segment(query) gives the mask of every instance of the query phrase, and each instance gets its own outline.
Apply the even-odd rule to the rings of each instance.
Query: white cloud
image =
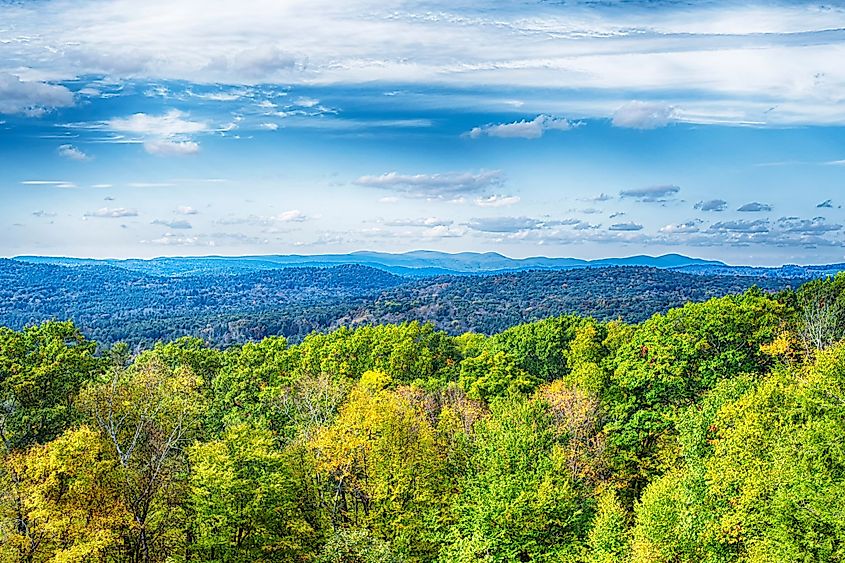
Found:
[[[527,11],[521,3],[507,2],[490,9],[477,2],[350,0],[342,3],[325,0],[252,0],[248,6],[214,1],[56,0],[47,13],[39,3],[8,2],[0,4],[0,19],[6,28],[0,51],[9,68],[29,66],[26,74],[59,80],[85,75],[106,75],[116,80],[137,78],[235,84],[346,84],[381,83],[390,91],[398,84],[442,84],[461,88],[469,86],[499,89],[494,102],[500,107],[514,95],[502,96],[502,86],[576,92],[576,106],[596,108],[602,92],[635,92],[644,101],[672,94],[665,104],[678,107],[678,121],[746,123],[842,123],[841,86],[845,80],[845,47],[835,30],[845,28],[845,11],[837,4],[713,2],[669,2],[652,11],[635,4],[628,9],[615,2],[539,3]],[[624,99],[588,115],[610,118]],[[662,122],[660,115],[635,122],[652,126]],[[754,94],[764,94],[766,99],[750,101]]]
[[[307,220],[308,218],[304,213],[299,210],[291,210],[280,213],[272,217],[272,219],[282,222],[302,222]]]
[[[680,192],[680,187],[673,185],[662,185],[658,186],[653,186],[642,188],[624,190],[620,191],[620,197],[634,199],[643,202],[660,203],[665,202],[675,197]]]
[[[247,225],[271,227],[280,223],[299,223],[307,221],[311,218],[305,215],[302,211],[295,209],[282,212],[275,215],[268,216],[250,215],[245,217],[231,216],[215,220],[215,223],[222,225]]]
[[[724,200],[720,199],[711,199],[713,200],[700,201],[695,204],[694,208],[702,211],[713,212],[719,212],[724,211],[727,207],[728,202]]]
[[[626,232],[635,231],[639,231],[643,229],[643,225],[637,223],[631,222],[625,223],[618,223],[610,225],[608,228],[611,231],[621,231]]]
[[[520,202],[520,197],[516,196],[495,195],[491,195],[486,197],[480,197],[475,199],[475,204],[480,207],[502,207],[514,205]]]
[[[133,217],[138,216],[138,211],[134,209],[122,208],[111,208],[105,207],[84,214],[85,217],[110,218],[114,218]]]
[[[180,206],[174,211],[177,213],[183,215],[195,215],[199,213],[196,209],[190,206]]]
[[[262,129],[273,131],[277,130],[279,128],[278,124],[270,122],[265,122],[267,123],[262,123],[258,126]]]
[[[670,123],[675,113],[675,109],[671,106],[662,103],[638,101],[632,101],[624,105],[614,112],[612,119],[612,123],[615,127],[641,129],[651,129],[664,127]]]
[[[166,139],[145,141],[143,146],[146,151],[151,154],[164,156],[171,155],[181,156],[182,155],[190,155],[198,153],[200,149],[199,144],[194,141],[178,141]]]
[[[666,225],[658,230],[662,233],[669,234],[677,234],[694,233],[699,232],[703,221],[696,219],[682,223]]]
[[[111,130],[141,135],[167,138],[181,135],[201,133],[209,130],[209,125],[204,122],[188,119],[184,112],[177,110],[171,110],[161,115],[152,115],[144,113],[137,113],[125,118],[114,118],[106,121],[105,125]]]
[[[371,187],[394,191],[410,197],[419,197],[431,199],[455,200],[467,195],[486,191],[492,188],[501,187],[504,182],[504,175],[499,171],[465,172],[454,172],[431,174],[403,174],[396,172],[390,172],[377,176],[362,176],[355,180],[354,184],[361,186]]]
[[[200,149],[199,144],[190,137],[194,135],[207,132],[211,129],[207,122],[193,120],[184,112],[174,109],[160,115],[152,115],[145,113],[137,113],[125,118],[114,118],[106,121],[101,125],[106,129],[120,133],[134,135],[143,142],[144,149],[150,154],[166,156],[173,155],[189,155],[196,154]]]
[[[746,203],[737,209],[737,211],[742,212],[767,212],[772,210],[772,206],[766,203],[756,202]]]
[[[72,92],[63,86],[34,81],[25,81],[14,75],[0,71],[0,114],[23,114],[38,117],[50,109],[73,106],[74,100]]]
[[[473,139],[485,136],[507,138],[514,138],[535,139],[541,137],[545,132],[550,130],[567,131],[579,125],[566,119],[544,115],[539,115],[530,121],[524,120],[508,123],[490,124],[474,128],[466,134]]]
[[[81,161],[89,160],[91,158],[86,153],[74,146],[69,144],[63,144],[58,149],[58,153],[60,156],[74,160]]]

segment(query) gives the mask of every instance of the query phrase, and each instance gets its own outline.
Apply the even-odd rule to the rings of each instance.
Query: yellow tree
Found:
[[[83,404],[97,425],[118,465],[122,479],[123,500],[132,517],[132,525],[124,535],[123,557],[128,560],[144,562],[165,559],[176,551],[184,536],[185,506],[187,502],[187,459],[184,448],[191,443],[199,425],[203,404],[198,388],[198,380],[191,369],[180,367],[172,370],[154,353],[140,356],[129,369],[114,369],[107,379],[83,393]]]
[[[76,430],[70,430],[52,442],[10,456],[8,464],[18,478],[9,484],[18,502],[18,509],[24,518],[17,520],[4,517],[0,534],[4,541],[0,543],[0,561],[41,561],[64,562],[87,561],[100,558],[118,542],[122,531],[129,526],[131,520],[121,495],[121,476],[118,464],[99,434],[87,426]]]
[[[324,482],[324,499],[335,528],[354,527],[368,528],[376,537],[390,541],[400,550],[413,556],[430,558],[436,546],[427,545],[424,524],[431,512],[436,511],[442,498],[438,485],[440,457],[435,446],[435,431],[420,408],[398,393],[384,388],[391,382],[387,376],[379,372],[366,372],[352,393],[333,424],[315,435],[309,445],[315,459],[315,467]]]

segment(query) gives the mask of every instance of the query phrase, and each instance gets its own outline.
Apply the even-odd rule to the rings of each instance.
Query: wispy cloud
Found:
[[[192,229],[192,224],[185,220],[175,220],[159,219],[155,219],[150,223],[153,224],[165,226],[172,229]]]
[[[26,180],[21,182],[22,185],[31,186],[42,186],[59,188],[64,189],[73,189],[77,187],[75,183],[67,181],[41,180]]]
[[[520,197],[516,196],[495,195],[491,195],[486,197],[479,197],[474,200],[475,204],[480,207],[503,207],[515,205],[520,202]]]
[[[178,3],[150,0],[141,5],[131,0],[82,1],[56,3],[46,15],[38,3],[0,3],[0,20],[9,25],[6,37],[16,61],[26,61],[32,75],[70,79],[86,75],[105,75],[118,80],[141,76],[209,84],[356,84],[378,82],[393,92],[396,85],[444,83],[454,87],[522,87],[579,93],[581,103],[595,97],[596,92],[637,92],[637,102],[620,109],[625,100],[592,116],[611,118],[620,126],[644,128],[662,126],[673,119],[670,108],[677,105],[678,119],[685,121],[742,123],[798,123],[843,122],[837,95],[844,77],[837,29],[845,28],[845,13],[836,7],[790,3],[662,3],[659,10],[645,10],[639,4],[609,2],[521,4],[505,3],[495,10],[475,2],[454,3],[437,0],[418,5],[395,1],[356,0],[345,2],[292,0],[282,3],[260,0],[248,9],[193,0]],[[46,90],[33,97],[42,107],[73,102],[65,90]],[[29,95],[7,106],[17,112],[33,106]],[[764,94],[765,99],[749,101],[749,94]],[[355,41],[349,41],[348,29],[356,29]]]
[[[542,220],[534,219],[526,217],[488,217],[486,218],[476,218],[471,220],[468,224],[469,228],[478,231],[494,233],[511,233],[521,231],[536,229],[542,227],[544,223]]]

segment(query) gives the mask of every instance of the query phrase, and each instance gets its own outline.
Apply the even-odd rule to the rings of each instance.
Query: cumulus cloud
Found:
[[[200,148],[198,143],[190,138],[194,135],[210,131],[210,127],[208,123],[191,119],[186,113],[179,110],[171,110],[161,115],[153,115],[145,113],[137,113],[125,118],[114,118],[104,122],[104,128],[113,131],[133,135],[141,139],[145,150],[150,154],[166,156],[173,155],[187,155],[196,154]]]
[[[93,211],[87,212],[83,215],[86,217],[107,218],[112,218],[133,217],[138,216],[138,212],[136,209],[120,208],[111,208],[105,207]]]
[[[430,174],[416,174],[412,175],[395,172],[390,172],[377,176],[370,175],[358,177],[353,183],[357,185],[393,191],[409,197],[414,197],[431,199],[452,200],[503,186],[505,176],[499,171],[466,172],[454,172]]]
[[[579,125],[566,119],[547,115],[539,115],[532,120],[523,120],[507,123],[491,124],[475,127],[466,134],[475,139],[483,136],[507,138],[535,139],[541,137],[547,131],[555,130],[560,131],[567,131]]]
[[[736,210],[742,212],[767,212],[772,210],[772,206],[768,204],[754,201],[743,205]]]
[[[190,206],[180,206],[176,208],[175,212],[182,215],[196,215],[200,212],[194,208]]]
[[[816,217],[809,219],[801,219],[797,217],[784,217],[777,220],[777,227],[785,232],[794,233],[818,235],[843,230],[843,225],[836,223],[827,223],[826,219],[822,217]]]
[[[165,226],[172,229],[192,229],[191,223],[185,220],[173,220],[157,219],[150,222],[153,224]]]
[[[720,199],[714,199],[710,200],[706,200],[697,202],[694,206],[694,208],[702,211],[709,212],[721,212],[726,209],[728,204],[727,201]]]
[[[679,193],[680,187],[673,185],[662,185],[658,186],[652,186],[643,188],[624,190],[620,191],[620,197],[634,199],[638,201],[645,202],[659,203],[668,201]]]
[[[480,207],[502,207],[514,205],[520,202],[520,197],[516,196],[495,195],[491,195],[486,197],[479,197],[474,200],[475,204]]]
[[[640,224],[632,222],[626,222],[624,223],[619,223],[613,224],[608,227],[608,230],[613,231],[619,231],[628,232],[639,231],[643,229],[643,226]]]
[[[32,215],[36,217],[43,218],[55,217],[56,213],[52,212],[48,212],[43,210],[39,210],[32,212]]]
[[[82,161],[88,160],[91,158],[85,152],[78,148],[72,145],[68,144],[64,144],[59,147],[57,151],[60,156],[73,160]]]
[[[0,71],[0,114],[22,114],[37,117],[42,115],[47,111],[54,108],[69,107],[74,105],[74,98],[72,92],[63,86],[34,81],[25,81],[14,75]]]
[[[267,130],[274,131],[278,129],[279,128],[278,124],[270,122],[267,122],[259,124],[259,128]]]
[[[672,106],[661,103],[640,101],[631,101],[617,109],[612,118],[612,123],[615,127],[641,129],[652,129],[664,127],[671,122],[675,113],[675,109]]]

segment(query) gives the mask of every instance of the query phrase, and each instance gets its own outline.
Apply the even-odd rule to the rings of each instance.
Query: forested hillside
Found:
[[[845,560],[845,286],[845,275],[774,295],[756,289],[675,308],[636,324],[569,315],[522,324],[491,336],[469,333],[454,336],[420,323],[337,329],[290,345],[282,336],[219,350],[191,337],[164,343],[133,357],[123,344],[101,352],[70,322],[50,322],[18,331],[0,328],[0,437],[3,441],[0,498],[0,561],[439,562],[832,562]]]
[[[105,345],[124,340],[134,348],[187,335],[201,338],[217,346],[228,346],[279,334],[297,342],[313,331],[333,329],[340,326],[417,320],[430,323],[454,335],[469,331],[491,334],[525,322],[575,312],[604,320],[619,319],[638,323],[653,314],[690,302],[742,291],[754,285],[771,292],[799,285],[797,280],[758,277],[694,275],[662,269],[639,267],[584,268],[560,271],[532,271],[492,275],[406,278],[361,265],[344,265],[327,268],[291,268],[229,273],[196,273],[192,275],[151,275],[123,268],[101,265],[61,266],[0,259],[0,325],[18,329],[47,320],[73,320],[84,335]]]
[[[393,323],[411,320],[434,323],[436,327],[454,334],[470,331],[492,334],[517,324],[568,313],[577,313],[603,320],[621,319],[627,322],[641,322],[656,313],[691,302],[703,301],[710,298],[743,291],[755,285],[769,292],[800,285],[801,281],[794,279],[683,274],[672,270],[641,267],[621,266],[616,267],[510,273],[487,276],[441,276],[395,286],[385,290],[372,302],[355,311],[341,322]]]

